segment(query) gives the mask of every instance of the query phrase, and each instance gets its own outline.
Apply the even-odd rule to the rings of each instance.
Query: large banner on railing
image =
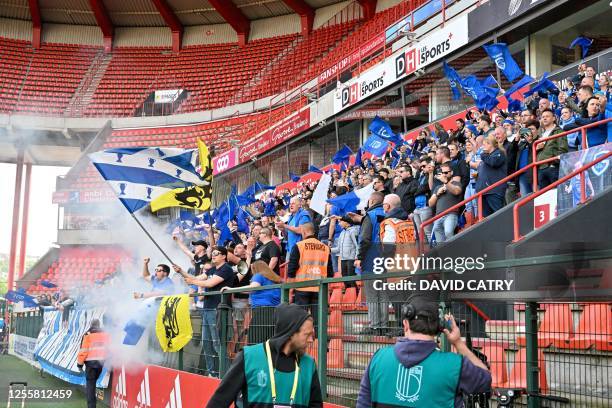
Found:
[[[612,143],[607,143],[602,145],[596,146],[585,150],[568,153],[561,156],[559,175],[559,179],[571,173],[586,164],[595,160],[611,151],[612,151]],[[587,199],[601,193],[603,190],[612,185],[612,168],[610,159],[606,159],[590,168],[585,174],[585,194]],[[575,207],[579,204],[581,197],[581,185],[580,176],[576,176],[561,185],[557,189],[557,213],[560,215]]]
[[[366,71],[359,76],[341,85],[334,100],[334,113],[336,114],[349,107],[379,92],[392,84],[458,50],[468,43],[467,21],[467,14],[457,18],[435,31],[421,39],[414,45],[408,46],[397,52],[380,64]]]
[[[126,367],[116,368],[113,373],[111,400],[111,408],[162,408],[166,407],[179,408],[205,407],[220,383],[219,379],[190,373],[154,365],[149,365],[140,367]],[[324,408],[344,408],[338,405],[324,403]]]
[[[93,319],[97,319],[101,321],[104,311],[100,309],[73,309],[66,318],[61,310],[45,310],[43,326],[37,340],[34,352],[34,357],[43,370],[69,383],[80,385],[86,385],[85,374],[78,371],[77,364],[77,356],[80,349],[82,338],[90,327]],[[97,382],[98,388],[107,388],[109,377],[108,369],[105,367]]]

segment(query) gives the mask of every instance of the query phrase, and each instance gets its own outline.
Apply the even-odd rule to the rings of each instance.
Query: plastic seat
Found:
[[[592,303],[584,305],[583,311],[573,338],[560,342],[558,346],[567,348],[584,350],[593,347],[597,350],[604,351],[612,351],[612,310],[610,304]]]
[[[515,356],[514,364],[508,377],[508,381],[499,385],[500,388],[514,388],[527,389],[527,352],[526,348],[521,348]],[[539,382],[540,392],[545,395],[548,391],[548,387],[546,370],[544,356],[543,352],[539,349],[538,354],[539,376]]]

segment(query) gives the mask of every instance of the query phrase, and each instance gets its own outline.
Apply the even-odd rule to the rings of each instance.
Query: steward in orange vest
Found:
[[[107,348],[110,342],[109,335],[100,329],[100,323],[98,319],[94,319],[88,332],[83,337],[80,350],[77,357],[77,367],[81,372],[84,364],[86,368],[86,384],[87,408],[96,408],[96,383],[102,371],[107,354]]]
[[[314,237],[314,225],[311,223],[306,223],[302,225],[303,239],[292,248],[289,258],[288,269],[288,276],[292,281],[299,282],[313,280],[317,280],[328,277],[333,277],[333,271],[330,248]],[[294,303],[298,305],[309,307],[312,316],[316,319],[319,290],[319,286],[296,288],[294,294]]]

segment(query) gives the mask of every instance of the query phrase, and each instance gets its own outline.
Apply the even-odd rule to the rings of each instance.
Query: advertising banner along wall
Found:
[[[468,18],[465,14],[448,23],[443,27],[420,39],[414,44],[403,48],[388,58],[382,63],[366,71],[359,76],[341,85],[334,100],[334,113],[336,114],[349,107],[377,93],[383,89],[421,69],[426,67],[466,45],[468,41],[467,24]]]

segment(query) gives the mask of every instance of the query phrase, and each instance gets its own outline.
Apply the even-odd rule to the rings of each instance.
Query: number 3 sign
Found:
[[[534,230],[544,225],[557,216],[557,188],[549,191],[534,199]]]

